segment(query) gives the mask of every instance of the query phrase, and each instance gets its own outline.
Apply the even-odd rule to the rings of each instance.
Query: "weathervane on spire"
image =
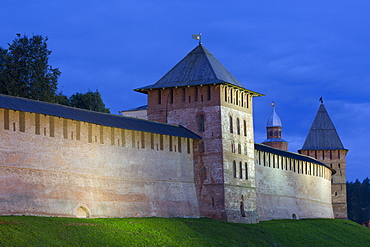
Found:
[[[323,100],[322,95],[319,100],[321,103],[322,104],[323,104]]]
[[[192,34],[192,39],[194,39],[199,40],[199,44],[202,44],[201,37],[202,33],[198,33],[200,34]]]

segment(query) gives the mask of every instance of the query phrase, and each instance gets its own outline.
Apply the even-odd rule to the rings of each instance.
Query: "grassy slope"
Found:
[[[0,220],[0,246],[7,246],[347,246],[370,246],[370,229],[364,227],[347,220],[316,219],[304,220],[275,220],[252,225],[246,224],[236,224],[207,219],[156,218],[91,219],[60,218],[2,216]]]

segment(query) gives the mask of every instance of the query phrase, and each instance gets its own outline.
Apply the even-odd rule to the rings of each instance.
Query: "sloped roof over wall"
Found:
[[[345,149],[340,139],[335,127],[328,114],[323,104],[321,104],[316,115],[304,144],[301,150],[343,150]]]
[[[125,110],[120,111],[122,112],[135,111],[149,110],[148,109],[148,105],[145,105],[141,106]]]
[[[336,171],[323,163],[322,163],[315,159],[308,156],[290,152],[274,148],[271,147],[266,145],[254,143],[256,144],[254,146],[256,150],[272,153],[277,155],[286,157],[298,160],[309,162],[324,166],[328,168],[332,171],[332,175],[336,173]]]
[[[194,49],[184,58],[157,82],[154,84],[136,89],[134,91],[145,92],[150,89],[167,88],[171,87],[192,86],[199,85],[222,84],[229,84],[240,88],[245,89],[241,83],[202,45],[200,44]],[[261,96],[261,94],[250,91],[257,96]]]
[[[141,131],[174,136],[197,139],[201,139],[199,136],[187,129],[181,126],[162,123],[132,118],[110,114],[102,113],[86,110],[50,103],[22,98],[3,95],[0,95],[0,108],[43,114],[70,119],[101,125],[131,130]]]

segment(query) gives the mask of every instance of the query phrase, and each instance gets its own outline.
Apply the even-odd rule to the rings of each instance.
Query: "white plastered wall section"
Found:
[[[277,164],[274,169],[272,164],[266,166],[262,163],[256,163],[256,175],[257,197],[258,213],[261,220],[303,218],[334,218],[331,201],[331,170],[325,167],[322,167],[323,176],[317,176],[295,172],[285,169],[277,168]]]
[[[125,131],[125,145],[116,141],[114,146],[110,143],[111,133],[109,127],[104,127],[104,144],[100,144],[99,131],[99,126],[93,126],[93,142],[88,144],[88,123],[81,122],[80,140],[72,139],[70,132],[67,139],[63,139],[63,119],[55,117],[55,137],[50,137],[47,128],[49,124],[48,116],[41,115],[41,134],[36,136],[34,124],[35,114],[26,112],[26,132],[18,132],[18,111],[10,111],[10,123],[15,123],[16,129],[4,130],[3,119],[3,109],[0,109],[0,207],[0,214],[66,216],[75,217],[79,207],[87,208],[90,217],[141,217],[152,216],[165,217],[178,216],[195,217],[199,216],[198,204],[194,186],[193,153],[187,154],[187,147],[186,138],[182,138],[182,152],[169,151],[169,136],[164,136],[164,145],[163,150],[157,150],[158,144],[151,150],[150,133],[145,133],[145,148],[141,144],[141,132]],[[76,121],[68,120],[68,130],[74,130]],[[155,144],[159,143],[159,135],[155,134]],[[134,147],[132,143],[132,134],[136,134]],[[116,138],[120,138],[118,128]],[[173,145],[178,145],[177,141],[173,141]]]
[[[228,217],[228,221],[235,222],[255,223],[258,222],[258,216],[256,213],[257,206],[256,201],[256,194],[254,158],[254,146],[253,121],[250,109],[246,109],[236,106],[229,106],[224,103],[226,105],[221,107],[222,130],[223,140],[223,159],[224,175],[225,197],[225,209]],[[232,118],[233,124],[233,133],[230,133],[230,117]],[[236,164],[236,178],[234,177],[233,164],[234,160]],[[240,134],[237,133],[237,119],[239,119],[240,129]],[[243,202],[245,217],[242,216],[241,207],[241,202]],[[247,136],[244,135],[244,119],[246,122]],[[246,179],[245,163],[247,167],[248,178]],[[240,172],[240,162],[242,164],[242,168]],[[239,144],[241,148],[239,155]],[[242,176],[239,175],[241,171]]]

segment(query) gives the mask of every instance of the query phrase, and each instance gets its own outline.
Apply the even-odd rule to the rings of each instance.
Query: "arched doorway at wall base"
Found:
[[[75,214],[77,218],[90,218],[90,214],[89,210],[86,207],[80,206],[76,209]]]
[[[292,218],[293,220],[297,220],[297,218],[296,214],[292,214]]]

